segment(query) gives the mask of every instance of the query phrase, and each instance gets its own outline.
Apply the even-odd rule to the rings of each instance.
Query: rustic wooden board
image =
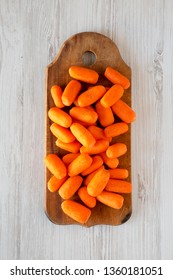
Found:
[[[51,87],[56,84],[60,85],[63,89],[71,79],[68,73],[68,70],[71,65],[75,65],[86,66],[82,57],[85,52],[90,51],[94,53],[96,57],[95,63],[89,66],[92,69],[96,70],[100,75],[98,83],[107,86],[111,84],[107,81],[103,75],[105,68],[108,66],[115,68],[127,77],[131,82],[131,70],[121,57],[118,49],[114,42],[107,37],[101,34],[93,32],[82,32],[71,37],[66,41],[65,41],[55,59],[51,64],[47,66],[46,73],[46,87],[45,110],[45,154],[54,153],[62,157],[66,152],[55,145],[56,138],[51,134],[50,129],[51,122],[47,116],[48,111],[54,104],[50,92]],[[127,221],[131,215],[132,207],[132,201],[131,194],[124,195],[125,200],[123,206],[119,211],[106,206],[98,202],[96,207],[92,211],[92,215],[85,226],[91,226],[100,224],[119,225]],[[47,183],[51,176],[50,172],[45,167],[45,211],[49,219],[56,224],[78,224],[74,221],[62,213],[61,206],[60,207],[62,200],[57,192],[53,193],[50,192],[47,187]],[[120,162],[119,167],[127,168],[129,172],[129,176],[127,181],[131,181],[131,130],[129,126],[129,132],[113,139],[111,143],[122,142],[128,146],[128,152],[123,156],[119,158]],[[127,104],[131,105],[131,88],[130,88],[124,92],[123,99]]]

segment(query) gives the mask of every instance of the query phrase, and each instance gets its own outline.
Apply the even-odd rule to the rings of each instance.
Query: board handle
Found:
[[[116,67],[116,69],[123,73],[125,68],[126,72],[126,76],[130,79],[131,75],[131,71],[129,66],[125,63],[121,56],[117,46],[111,39],[102,34],[94,32],[81,32],[83,33],[78,33],[72,36],[64,42],[55,58],[52,63],[48,65],[48,72],[53,72],[57,68],[56,64],[60,65],[63,59],[63,69],[68,70],[69,65],[87,66],[92,69],[98,71],[99,68],[99,74],[104,73],[105,67],[105,61],[109,60],[109,67]],[[90,53],[90,57],[85,58],[85,53]],[[69,81],[65,80],[61,83],[65,84]],[[66,58],[64,61],[64,56]]]

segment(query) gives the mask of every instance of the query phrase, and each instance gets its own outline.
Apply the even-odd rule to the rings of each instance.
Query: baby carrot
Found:
[[[53,123],[50,127],[50,129],[53,135],[57,137],[60,140],[65,143],[70,143],[74,141],[75,141],[76,138],[74,136],[69,129],[61,126],[55,123]]]
[[[117,209],[121,209],[123,205],[124,200],[123,196],[118,194],[106,191],[103,191],[101,194],[96,197],[98,201],[99,201],[104,204],[112,208]]]
[[[88,105],[90,106],[84,107],[90,110],[91,111],[95,112],[95,109],[91,106],[93,105]]]
[[[96,173],[100,170],[104,169],[104,166],[103,165],[100,167],[99,168],[88,175],[87,176],[84,180],[84,185],[86,185],[87,186]]]
[[[133,122],[136,118],[136,114],[124,101],[120,100],[118,100],[112,107],[112,111],[123,121],[127,123],[129,123]]]
[[[78,194],[83,203],[90,208],[92,208],[96,206],[96,198],[92,196],[89,195],[87,191],[87,187],[85,186],[84,186],[80,188],[79,187]]]
[[[93,156],[92,160],[93,160],[91,165],[81,173],[83,177],[84,176],[85,176],[91,173],[97,169],[101,166],[103,165],[103,161],[101,156],[97,155],[95,156]]]
[[[110,178],[113,179],[126,179],[128,176],[128,171],[127,169],[119,168],[115,168],[113,169],[108,169],[108,171],[110,174]]]
[[[58,108],[63,108],[64,106],[64,104],[62,102],[62,94],[63,92],[60,86],[56,85],[55,85],[51,87],[51,95],[55,104]]]
[[[65,181],[67,178],[68,177],[65,177],[61,179],[59,179],[54,176],[53,176],[49,179],[48,184],[48,188],[50,192],[54,192],[58,190]]]
[[[105,85],[106,90],[107,92],[110,88],[111,87],[106,87]],[[87,89],[89,89],[93,88],[93,86],[88,86]]]
[[[88,127],[88,129],[92,134],[96,140],[101,139],[102,139],[106,140],[110,142],[112,141],[112,137],[106,137],[103,129],[95,125],[92,125]]]
[[[62,96],[62,101],[64,105],[69,106],[73,103],[80,91],[82,87],[81,83],[79,81],[75,80],[71,80],[67,85],[64,90]]]
[[[99,76],[97,72],[88,68],[77,66],[71,66],[69,69],[69,73],[71,77],[77,80],[78,80],[88,83],[92,84],[96,84],[98,80]]]
[[[88,194],[94,197],[98,196],[103,190],[107,184],[109,180],[110,175],[108,171],[106,169],[102,169],[96,172],[96,173],[87,186],[87,190]]]
[[[73,101],[75,102],[73,102],[75,106],[79,106],[77,99],[78,97]]]
[[[80,153],[69,153],[65,155],[62,157],[62,161],[66,164],[64,165],[69,165],[74,159],[80,155]]]
[[[92,111],[90,107],[84,107],[86,108],[78,107],[73,107],[69,112],[69,113],[71,116],[71,117],[86,123],[91,125],[95,123],[97,121],[98,117],[98,116],[94,109]]]
[[[102,158],[104,163],[110,168],[116,168],[118,166],[119,162],[118,158],[108,158],[106,154],[106,152],[100,154]]]
[[[46,166],[49,170],[56,178],[61,179],[65,177],[66,177],[67,173],[67,170],[65,164],[63,162],[57,155],[53,154],[48,154],[44,159],[44,160]]]
[[[78,153],[80,149],[81,145],[78,141],[76,141],[69,143],[64,143],[58,139],[56,141],[56,145],[62,149],[63,149],[72,153]]]
[[[74,119],[72,117],[72,125],[74,123],[78,123],[87,128],[89,128],[87,127],[91,125],[91,123],[88,123],[80,120]],[[96,121],[95,123],[94,121],[92,125],[96,125]]]
[[[102,139],[98,140],[97,140],[95,144],[94,145],[94,146],[88,148],[83,146],[80,148],[80,152],[83,153],[87,153],[91,155],[94,154],[98,154],[103,152],[106,151],[109,146],[109,141]]]
[[[68,175],[70,176],[74,176],[79,174],[84,171],[84,170],[89,168],[91,165],[93,160],[92,159],[88,154],[81,154],[71,162],[68,166]]]
[[[107,67],[104,74],[106,78],[112,82],[113,84],[117,84],[121,85],[124,89],[126,89],[130,87],[130,81],[123,75],[111,67]]]
[[[110,125],[114,123],[114,116],[112,111],[110,107],[106,108],[100,103],[100,102],[99,100],[96,104],[96,113],[97,111],[99,121],[101,125],[105,127]]]
[[[131,193],[132,191],[132,184],[129,182],[121,180],[113,179],[109,179],[109,180],[105,188],[105,190],[112,192],[121,193]]]
[[[101,99],[100,102],[102,105],[103,106],[106,108],[110,107],[116,102],[123,96],[124,90],[122,86],[118,85],[113,85],[104,95]]]
[[[69,217],[82,224],[85,224],[88,220],[91,215],[91,210],[84,206],[79,203],[72,200],[67,200],[62,202],[61,207],[64,213],[69,216]]]
[[[96,142],[96,141],[92,134],[82,125],[78,123],[73,123],[70,127],[70,129],[72,133],[76,138],[84,147],[88,148],[94,146],[94,145]]]
[[[65,112],[63,110],[56,107],[51,107],[53,108],[49,109],[48,114],[49,118],[55,123],[57,123],[57,124],[67,128],[70,127],[71,123],[72,123],[72,119],[71,116],[70,116]]]
[[[83,179],[81,176],[77,175],[78,176],[69,177],[61,186],[58,192],[59,192],[59,195],[64,199],[68,199],[72,197],[76,192],[78,190],[82,183]]]
[[[106,91],[105,87],[100,85],[96,86],[94,86],[94,87],[80,94],[77,100],[78,103],[80,107],[86,107],[94,103],[103,96]]]
[[[122,134],[128,131],[128,125],[124,122],[118,122],[120,123],[116,123],[106,127],[104,130],[104,133],[106,137],[114,137]]]
[[[127,146],[123,143],[117,143],[115,144],[114,144],[108,147],[107,151],[106,149],[106,154],[108,158],[115,158],[119,157],[123,155],[127,152]]]

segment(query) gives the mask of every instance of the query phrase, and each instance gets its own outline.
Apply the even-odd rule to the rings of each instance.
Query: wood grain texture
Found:
[[[172,237],[173,233],[173,187],[173,144],[173,83],[172,79],[173,67],[173,23],[172,19],[173,7],[173,2],[168,0],[98,0],[51,0],[24,1],[16,0],[0,0],[0,193],[1,197],[0,208],[0,259],[173,259]],[[112,39],[117,45],[124,60],[132,69],[132,84],[133,92],[132,105],[137,114],[137,120],[132,126],[132,169],[133,191],[133,214],[127,223],[119,227],[105,226],[99,226],[88,228],[73,225],[67,226],[56,226],[49,221],[44,213],[43,205],[44,197],[44,167],[43,163],[44,151],[44,102],[45,66],[52,62],[62,43],[73,34],[84,31],[92,31],[101,33]]]
[[[63,90],[71,78],[67,70],[73,65],[76,65],[84,67],[86,66],[83,61],[83,55],[88,51],[92,52],[96,57],[96,61],[89,67],[100,75],[97,83],[106,86],[111,86],[112,84],[105,78],[104,73],[105,69],[109,66],[115,69],[121,73],[131,81],[131,70],[122,59],[117,47],[113,41],[107,37],[99,33],[93,32],[82,32],[72,36],[65,41],[59,51],[54,60],[46,69],[46,83],[45,114],[45,141],[46,147],[45,154],[56,154],[61,158],[67,153],[66,151],[57,147],[55,143],[57,138],[51,133],[50,129],[51,121],[48,117],[48,112],[50,108],[55,106],[50,93],[51,87],[56,84],[60,86]],[[132,194],[123,194],[124,200],[123,207],[119,210],[108,207],[97,201],[97,205],[92,211],[91,217],[84,226],[90,226],[102,224],[111,225],[119,225],[124,223],[130,218],[132,210]],[[52,175],[49,170],[45,167],[45,211],[49,219],[56,224],[79,224],[63,213],[61,206],[63,199],[59,196],[57,192],[52,193],[48,189],[47,184]],[[128,132],[118,137],[114,137],[111,142],[111,144],[118,143],[118,142],[126,144],[127,148],[127,153],[119,158],[119,167],[128,169],[129,175],[127,181],[131,181],[131,132],[130,125]],[[131,107],[131,86],[129,89],[124,92],[122,100]],[[118,118],[115,118],[115,122],[122,121]],[[80,199],[76,196],[76,200],[80,202]]]

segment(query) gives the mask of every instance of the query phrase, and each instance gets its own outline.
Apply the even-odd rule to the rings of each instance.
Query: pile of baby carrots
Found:
[[[61,158],[55,154],[48,154],[45,158],[45,165],[53,175],[48,182],[48,188],[51,193],[57,191],[63,200],[61,207],[63,212],[76,221],[82,224],[86,223],[91,215],[91,209],[96,206],[97,201],[115,209],[120,209],[123,205],[124,199],[123,194],[131,193],[132,189],[131,183],[125,180],[128,176],[128,169],[118,168],[119,158],[127,152],[127,146],[123,143],[116,143],[112,144],[112,138],[125,133],[128,131],[128,125],[135,120],[136,116],[135,112],[121,99],[126,89],[130,88],[130,81],[123,75],[111,67],[107,67],[104,73],[105,77],[112,83],[111,87],[107,88],[102,85],[97,85],[99,76],[97,72],[88,68],[76,66],[70,66],[69,73],[71,79],[64,89],[57,85],[53,85],[51,89],[51,93],[55,106],[50,108],[48,112],[48,116],[52,122],[50,129],[53,135],[57,138],[56,145],[68,153]],[[74,200],[76,193],[80,199],[81,203]],[[120,121],[115,123],[115,116],[119,117]],[[88,88],[83,91],[83,84]]]

